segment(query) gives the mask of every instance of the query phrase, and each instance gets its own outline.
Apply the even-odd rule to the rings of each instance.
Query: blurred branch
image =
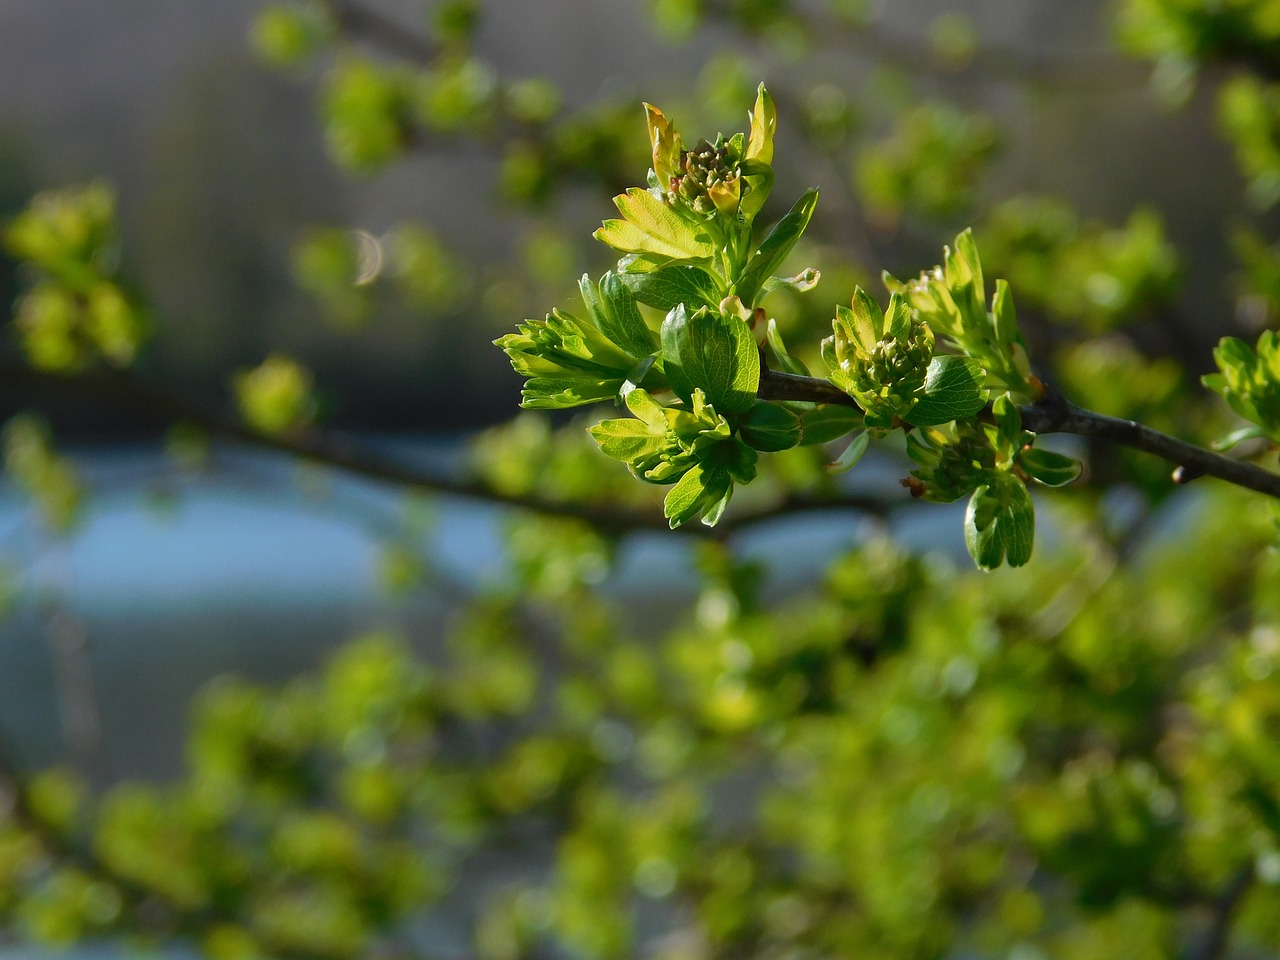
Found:
[[[1219,960],[1227,949],[1231,925],[1239,905],[1252,885],[1255,873],[1251,862],[1236,873],[1220,896],[1212,904],[1211,922],[1202,940],[1186,952],[1186,960]]]
[[[106,785],[106,766],[103,751],[103,736],[100,710],[91,656],[88,630],[60,597],[48,615],[47,638],[54,658],[57,696],[66,743],[74,766],[87,781],[98,788]]]
[[[978,44],[964,60],[949,59],[922,39],[895,33],[824,12],[806,11],[794,19],[810,41],[830,47],[841,46],[856,56],[922,76],[949,82],[1023,84],[1071,92],[1104,92],[1145,86],[1150,68],[1124,60],[1109,51],[1043,54],[1012,46],[987,43]],[[703,8],[706,13],[728,23],[739,19],[733,0],[708,0]]]
[[[339,30],[353,38],[366,41],[381,47],[389,53],[426,64],[439,54],[438,46],[428,38],[417,33],[356,0],[329,0],[328,6]]]
[[[392,457],[339,433],[312,428],[279,434],[265,434],[217,408],[174,391],[147,382],[128,372],[100,369],[70,376],[38,371],[21,364],[0,364],[0,375],[10,384],[80,386],[98,397],[107,397],[158,417],[168,423],[191,423],[215,437],[277,452],[367,478],[425,492],[450,495],[532,511],[543,515],[579,520],[609,535],[648,531],[673,532],[659,510],[565,501],[500,490],[481,480],[457,476]],[[854,510],[882,517],[897,503],[910,503],[905,499],[849,494],[822,495],[796,494],[727,519],[715,531],[698,524],[687,525],[674,532],[695,536],[714,537],[788,515],[824,510]],[[853,400],[822,380],[813,383],[825,385],[851,404]],[[840,402],[833,398],[822,402]]]

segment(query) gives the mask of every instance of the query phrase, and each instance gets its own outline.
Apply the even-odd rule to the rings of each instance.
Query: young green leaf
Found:
[[[662,326],[661,335],[665,372],[673,390],[687,402],[691,401],[694,389],[701,388],[710,404],[720,413],[744,413],[755,401],[760,374],[759,352],[752,334],[744,321],[737,317],[726,316],[705,308],[690,316],[683,305],[678,305],[668,315]]]
[[[716,248],[704,229],[680,216],[658,198],[642,188],[634,187],[615,197],[614,202],[624,218],[607,220],[595,232],[595,237],[613,248],[626,253],[653,254],[675,260],[705,260],[714,255]]]
[[[628,288],[636,300],[646,305],[666,312],[683,303],[692,312],[703,306],[713,307],[719,304],[727,292],[718,278],[697,266],[673,264],[644,272],[624,272],[616,276],[617,280]]]
[[[784,277],[772,276],[765,281],[760,292],[761,297],[777,289],[786,288],[798,292],[807,292],[816,286],[821,276],[820,272],[815,268],[810,267],[791,277]]]
[[[797,446],[801,439],[801,427],[799,418],[789,410],[776,404],[757,400],[738,424],[741,438],[754,449],[765,452],[774,452]]]
[[[1017,465],[1030,477],[1041,484],[1052,487],[1065,486],[1078,478],[1082,470],[1082,465],[1071,457],[1051,451],[1031,447],[1020,450],[1016,458]]]
[[[787,214],[779,221],[765,238],[756,252],[748,262],[734,286],[733,291],[747,306],[754,306],[755,300],[764,283],[778,270],[801,236],[809,223],[818,198],[817,188],[811,188],[801,197]]]
[[[980,304],[985,295],[984,279],[980,259],[971,228],[967,228],[955,237],[954,252],[947,256],[947,283],[954,288],[972,283],[972,292]]]
[[[650,424],[634,418],[604,420],[588,429],[603,453],[613,459],[629,463],[640,458],[656,455],[666,446],[665,430],[654,430]]]
[[[992,302],[992,314],[996,339],[999,345],[1007,349],[1012,347],[1018,339],[1018,328],[1012,295],[1007,282],[999,278],[995,284],[995,291]]]
[[[756,160],[771,165],[773,157],[773,142],[777,120],[776,108],[763,83],[758,86],[757,99],[751,115],[750,137],[746,145],[745,160]]]
[[[846,329],[848,338],[852,340],[862,352],[869,353],[881,339],[884,334],[885,323],[883,312],[877,301],[860,286],[856,286],[852,300],[850,309],[837,305],[837,319]]]
[[[795,375],[808,376],[809,372],[806,366],[789,353],[783,341],[775,319],[769,318],[766,329],[766,340],[773,358],[784,371]]]
[[[579,377],[536,377],[527,381],[522,389],[522,398],[520,406],[526,409],[562,409],[607,400],[616,397],[624,381],[622,378],[604,380],[591,378],[584,375]]]
[[[1017,407],[1007,394],[998,397],[994,402],[992,411],[998,435],[1007,449],[1016,449],[1022,446],[1024,442],[1021,415]]]
[[[680,136],[672,124],[658,108],[645,102],[646,122],[650,138],[652,155],[652,168],[660,184],[666,189],[672,178],[677,172],[682,145]]]
[[[643,358],[659,348],[659,337],[646,324],[637,307],[635,298],[630,289],[613,272],[608,272],[602,277],[598,288],[586,274],[581,278],[579,286],[589,313],[597,328],[611,341],[621,347],[634,357]]]
[[[664,513],[672,530],[691,520],[699,511],[703,513],[702,522],[708,526],[715,526],[728,504],[733,488],[733,481],[726,470],[716,465],[695,464],[675,484],[664,499]]]
[[[975,490],[968,504],[965,521],[966,546],[980,569],[993,570],[1006,561],[1011,567],[1023,566],[1031,557],[1034,539],[1034,506],[1024,484],[1008,473]]]
[[[800,417],[802,436],[801,445],[811,445],[831,442],[855,430],[861,429],[865,426],[862,414],[853,408],[840,405],[822,405],[806,411]]]
[[[980,364],[971,358],[949,355],[934,358],[929,365],[922,396],[903,418],[914,426],[930,426],[974,416],[987,402],[987,392],[984,386],[984,373]]]
[[[1267,432],[1259,425],[1249,425],[1230,432],[1212,443],[1211,447],[1216,451],[1226,451],[1243,442],[1264,438]]]
[[[834,473],[842,473],[847,471],[857,464],[868,448],[871,435],[865,431],[855,435],[851,441],[835,462],[828,465],[828,469]]]

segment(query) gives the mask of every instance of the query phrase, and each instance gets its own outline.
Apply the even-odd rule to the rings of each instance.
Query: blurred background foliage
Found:
[[[1271,0],[896,4],[857,0],[659,0],[622,4],[298,0],[207,5],[122,2],[96,11],[27,2],[0,9],[0,211],[5,217],[0,293],[15,305],[0,356],[6,471],[56,552],[103,493],[76,463],[76,443],[164,438],[177,482],[156,496],[157,511],[209,472],[213,439],[245,440],[417,488],[379,525],[378,578],[398,613],[294,678],[214,680],[193,703],[182,764],[156,762],[151,779],[125,780],[103,766],[83,637],[66,607],[0,583],[6,607],[38,607],[62,674],[64,766],[17,742],[0,761],[0,945],[104,946],[116,954],[253,958],[1055,958],[1280,956],[1280,574],[1273,512],[1256,498],[1211,483],[1176,488],[1165,464],[1115,447],[1070,448],[1089,463],[1086,481],[1040,501],[1048,527],[1027,569],[979,577],[934,532],[939,512],[905,498],[892,457],[846,480],[825,469],[834,452],[810,446],[773,457],[714,538],[653,544],[661,518],[652,494],[597,454],[579,421],[513,414],[519,384],[492,339],[565,298],[609,257],[584,239],[649,163],[638,101],[656,102],[687,131],[736,130],[762,79],[779,102],[778,203],[817,183],[823,195],[800,258],[823,271],[817,294],[775,293],[769,307],[798,355],[812,361],[836,301],[936,262],[941,243],[972,223],[988,275],[1009,279],[1038,374],[1084,406],[1206,443],[1237,423],[1198,383],[1219,337],[1275,328],[1280,312],[1280,6]],[[430,532],[457,503],[432,491],[525,507],[497,517],[503,555],[494,576],[468,581],[431,550]],[[345,444],[388,434],[468,436],[434,474],[388,464],[382,447]],[[322,500],[331,477],[313,466],[290,477],[301,501]]]

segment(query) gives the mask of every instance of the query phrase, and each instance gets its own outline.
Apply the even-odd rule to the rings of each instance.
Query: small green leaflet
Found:
[[[1028,562],[1032,554],[1034,538],[1034,506],[1024,484],[1013,475],[1005,474],[974,491],[966,510],[965,527],[966,546],[978,566],[985,570],[993,570],[1005,562],[1012,567],[1021,566]]]
[[[1017,465],[1032,479],[1046,486],[1057,487],[1069,484],[1080,476],[1083,466],[1071,457],[1051,451],[1031,447],[1019,451],[1016,458]]]
[[[972,358],[950,355],[934,358],[930,364],[921,397],[905,416],[905,420],[915,426],[931,426],[973,416],[986,404],[988,394],[984,386],[985,375],[981,365]]]
[[[641,420],[633,418],[604,420],[588,429],[603,453],[613,459],[629,463],[640,457],[654,455],[661,451],[666,443],[665,431],[655,431],[653,427]]]
[[[811,445],[831,442],[853,431],[864,428],[864,419],[861,413],[853,408],[839,405],[822,405],[806,411],[801,415],[802,445]]]
[[[864,431],[855,435],[841,455],[832,463],[827,466],[832,473],[843,473],[853,468],[862,457],[868,448],[870,439],[869,432]]]
[[[699,267],[688,265],[668,265],[649,272],[625,273],[618,275],[617,280],[628,288],[636,300],[649,306],[667,312],[679,304],[684,304],[691,311],[703,306],[716,307],[724,297],[726,292],[718,279]]]
[[[702,522],[708,526],[714,526],[723,514],[733,490],[733,483],[726,470],[717,466],[705,467],[700,463],[690,468],[671,489],[664,499],[664,513],[672,530],[692,519],[699,511],[703,511]]]
[[[802,293],[813,289],[819,281],[821,274],[816,268],[810,267],[791,277],[783,277],[773,276],[766,280],[761,289],[761,295],[765,295],[777,289],[785,288]]]
[[[796,203],[793,207],[774,227],[761,243],[757,251],[748,262],[734,288],[734,292],[747,306],[754,306],[754,302],[763,285],[780,267],[807,227],[818,199],[818,190],[812,187]]]
[[[789,353],[782,339],[777,323],[774,318],[770,318],[767,323],[766,334],[766,341],[775,360],[784,371],[795,375],[808,376],[809,372],[806,366]]]
[[[585,275],[580,279],[579,286],[584,302],[593,321],[602,334],[633,357],[642,358],[656,351],[659,345],[658,337],[647,325],[640,313],[631,290],[612,272],[607,272],[601,279],[598,287]]]
[[[527,381],[522,391],[521,407],[528,409],[561,409],[614,398],[623,384],[623,379],[596,380],[585,378],[568,378],[538,377]]]
[[[1012,296],[1007,281],[1000,279],[995,282],[995,291],[992,302],[992,315],[996,339],[999,345],[1007,349],[1012,347],[1018,340],[1018,329]]]
[[[720,413],[743,413],[755,402],[760,373],[759,352],[753,336],[744,321],[736,317],[728,317],[704,308],[690,317],[684,305],[678,305],[668,315],[662,326],[661,335],[665,372],[672,387],[681,398],[689,403],[695,388],[701,388],[710,404]]]
[[[619,251],[630,253],[649,253],[667,257],[673,260],[704,260],[714,255],[716,248],[704,230],[684,219],[645,189],[634,187],[613,199],[623,216],[622,220],[606,220],[593,236]]]
[[[800,420],[794,413],[774,403],[757,400],[738,424],[741,438],[754,449],[764,452],[776,452],[799,445],[801,437]]]

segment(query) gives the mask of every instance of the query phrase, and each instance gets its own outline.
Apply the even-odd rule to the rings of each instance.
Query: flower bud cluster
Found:
[[[722,216],[731,217],[737,214],[741,198],[751,189],[743,180],[741,173],[740,136],[729,140],[720,135],[714,144],[703,139],[691,150],[681,151],[667,184],[669,188],[668,198],[703,217]]]
[[[893,400],[898,407],[908,403],[923,386],[932,355],[934,340],[929,328],[913,318],[908,335],[902,339],[895,338],[878,340],[866,354],[858,350],[851,365],[854,384],[860,393],[877,396],[882,400]]]
[[[855,399],[865,412],[867,425],[874,427],[893,427],[895,418],[905,416],[915,404],[923,391],[934,348],[934,336],[929,327],[896,295],[891,301],[888,313],[883,314],[873,300],[860,290],[855,295],[852,309],[838,307],[833,336],[824,341],[823,352],[832,374],[832,381]]]
[[[974,421],[961,420],[942,428],[929,428],[908,435],[908,453],[918,467],[912,474],[913,480],[907,482],[914,495],[930,501],[950,502],[968,494],[987,481],[997,470],[998,451],[986,426]]]
[[[722,197],[727,193],[737,195],[738,159],[724,138],[718,138],[715,145],[703,139],[693,149],[682,152],[680,162],[681,172],[671,178],[671,192],[682,199],[695,211],[702,214],[714,214],[720,205],[715,198]]]

